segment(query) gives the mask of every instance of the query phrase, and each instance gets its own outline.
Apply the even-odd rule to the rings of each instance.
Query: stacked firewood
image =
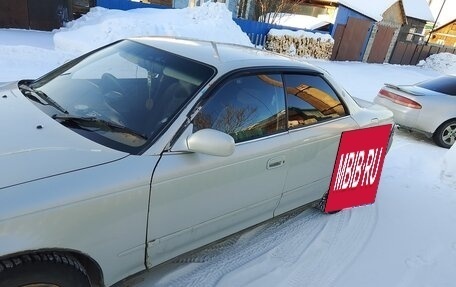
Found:
[[[317,58],[318,59],[330,59],[334,43],[334,39],[328,34],[315,33],[303,31],[295,31],[271,29],[267,36],[267,39],[265,45],[265,49],[275,52],[292,56]]]

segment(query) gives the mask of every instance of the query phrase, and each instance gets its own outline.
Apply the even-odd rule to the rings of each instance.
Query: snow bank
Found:
[[[423,67],[432,69],[443,73],[450,74],[456,74],[456,55],[449,53],[438,53],[440,54],[435,54],[430,56],[425,60],[420,61],[417,65]]]
[[[54,51],[49,49],[30,46],[24,46],[20,45],[16,46],[0,45],[0,82],[4,82],[15,81],[21,79],[34,79],[55,68],[61,65],[75,56],[76,55],[60,51]]]
[[[441,175],[442,181],[443,181],[449,184],[449,185],[456,186],[456,145],[455,143],[448,151],[445,155],[443,162]]]
[[[66,26],[55,32],[54,42],[56,49],[79,53],[83,53],[120,39],[138,36],[164,36],[183,37],[253,46],[248,37],[232,19],[232,14],[223,3],[207,3],[199,7],[179,9],[161,9],[145,8],[126,11],[116,10],[111,10],[99,7],[92,8],[89,13],[77,20],[70,22]]]
[[[290,27],[294,27],[302,29],[308,29],[310,30],[317,29],[330,23],[331,23],[331,19],[327,15],[321,14],[316,17],[305,15],[285,13],[268,13],[264,16],[259,17],[263,20],[266,19],[265,23],[266,22],[278,25]]]
[[[330,42],[334,42],[334,41],[330,34],[325,34],[316,32],[316,33],[311,32],[302,30],[295,31],[284,29],[271,29],[268,34],[269,35],[279,37],[285,36],[289,36],[293,38],[311,38],[317,40],[325,41]]]

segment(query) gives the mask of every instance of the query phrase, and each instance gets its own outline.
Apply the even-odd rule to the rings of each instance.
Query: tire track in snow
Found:
[[[320,213],[314,211],[303,218],[298,216],[284,219],[280,218],[269,223],[253,237],[245,241],[241,240],[210,260],[201,264],[190,272],[172,280],[165,282],[159,282],[158,286],[215,286],[224,275],[234,270],[266,253],[281,243],[292,230],[301,229],[305,226],[307,232],[313,233],[320,228],[322,224],[316,220],[312,220]]]
[[[156,286],[264,286],[265,281],[270,286],[331,286],[362,250],[371,236],[376,224],[377,213],[375,205],[345,211],[332,215],[325,215],[314,209],[308,209],[299,214],[294,214],[268,222],[244,233],[235,236],[195,253],[177,258],[174,262],[199,262],[192,268],[188,268],[187,272],[181,272],[158,281]]]
[[[351,264],[364,248],[371,237],[377,223],[377,207],[375,205],[367,207],[363,207],[351,210],[347,210],[341,213],[337,214],[337,218],[330,218],[326,227],[305,251],[301,253],[297,263],[294,264],[287,277],[280,286],[296,287],[307,286],[317,286],[319,287],[334,286],[335,282]]]

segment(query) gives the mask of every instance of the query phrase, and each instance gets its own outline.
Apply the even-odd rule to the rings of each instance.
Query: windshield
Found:
[[[21,82],[25,96],[28,92],[40,108],[56,120],[86,137],[112,148],[132,153],[139,153],[149,146],[200,88],[216,73],[213,68],[201,63],[146,45],[129,40],[124,40],[77,59],[67,64],[30,84]]]

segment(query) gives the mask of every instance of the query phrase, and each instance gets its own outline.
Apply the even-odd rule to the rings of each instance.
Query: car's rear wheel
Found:
[[[89,278],[84,268],[77,259],[68,254],[46,253],[35,253],[37,254],[23,255],[9,259],[0,260],[0,286],[17,287],[91,287]]]
[[[446,148],[449,148],[455,143],[456,139],[456,119],[452,119],[443,123],[438,129],[434,132],[433,137],[434,142],[439,146]]]

